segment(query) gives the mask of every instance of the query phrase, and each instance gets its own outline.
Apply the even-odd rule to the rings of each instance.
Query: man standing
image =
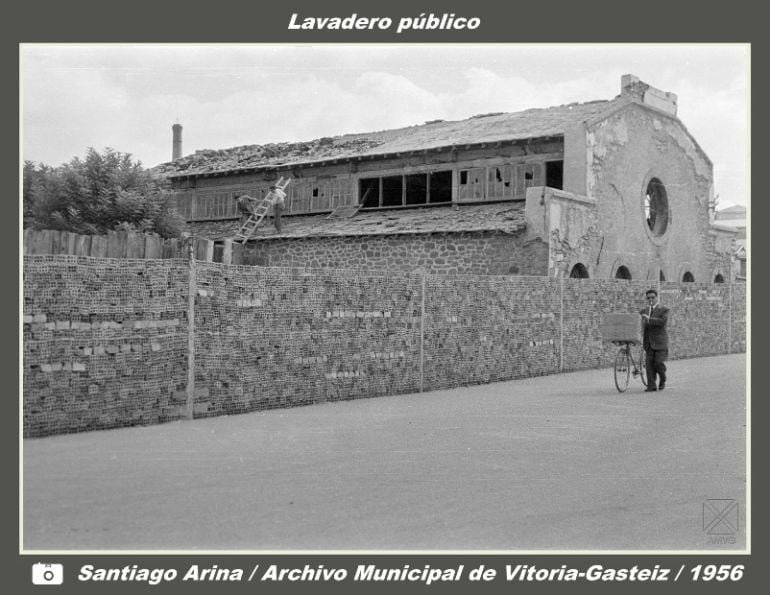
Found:
[[[273,207],[273,218],[275,227],[278,233],[281,233],[282,227],[281,217],[285,206],[285,200],[286,194],[282,187],[273,184],[269,189],[269,193],[267,197],[270,201]]]
[[[643,318],[643,346],[646,354],[647,392],[665,389],[667,379],[665,362],[668,356],[668,338],[666,328],[668,320],[669,309],[659,303],[658,292],[654,289],[648,289],[645,295],[648,306],[640,312]],[[656,387],[656,376],[660,378]]]

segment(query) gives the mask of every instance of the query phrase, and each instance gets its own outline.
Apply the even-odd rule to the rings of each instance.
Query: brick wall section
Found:
[[[610,365],[616,348],[602,342],[599,328],[603,313],[640,310],[647,283],[616,280],[585,280],[514,276],[427,275],[255,267],[195,262],[195,417],[438,389]],[[24,436],[34,436],[166,421],[186,416],[188,261],[133,261],[56,256],[25,257],[24,298]],[[672,358],[719,354],[745,346],[745,286],[661,283],[662,301],[671,307]]]
[[[187,307],[188,269],[186,261],[96,259],[71,256],[29,256],[24,258],[23,366],[24,436],[33,436],[161,422],[185,416],[187,353]]]
[[[421,277],[363,275],[349,272],[245,267],[199,264],[197,271],[199,292],[196,304],[196,414],[202,416],[410,392],[419,390],[419,325],[421,290]]]
[[[669,333],[670,339],[670,357],[695,357],[713,355],[730,351],[730,309],[730,286],[722,284],[679,283],[663,282],[660,286],[661,302],[671,308]]]
[[[430,278],[426,284],[425,327],[425,385],[434,388],[445,388],[553,373],[559,370],[558,346],[559,310],[559,281],[542,277],[510,277],[476,277]]]
[[[480,231],[445,234],[382,235],[261,240],[248,245],[243,256],[243,264],[284,267],[371,270],[413,271],[420,269],[432,274],[525,275],[546,275],[548,265],[548,247],[540,241],[526,241],[522,235]]]

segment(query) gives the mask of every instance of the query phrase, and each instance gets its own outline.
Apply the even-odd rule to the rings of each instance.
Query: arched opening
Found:
[[[666,279],[663,270],[661,269],[659,272],[659,281],[665,281]]]
[[[645,222],[652,234],[657,237],[661,236],[666,232],[669,221],[669,206],[666,189],[663,183],[658,178],[652,177],[649,182],[645,193],[644,210]]]
[[[578,263],[573,266],[570,274],[570,278],[589,278],[588,270],[582,263]]]
[[[714,279],[714,283],[724,283],[724,278],[722,274],[717,274]]]
[[[617,279],[631,280],[632,279],[630,271],[626,266],[622,265],[616,270],[615,277]]]
[[[685,282],[693,282],[695,281],[694,277],[691,272],[687,271],[683,274],[682,281]]]

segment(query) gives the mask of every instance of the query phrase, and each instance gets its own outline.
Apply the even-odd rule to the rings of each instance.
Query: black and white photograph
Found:
[[[381,44],[28,43],[20,46],[22,296],[20,421],[20,552],[25,553],[543,553],[750,553],[749,414],[750,45],[745,43]],[[38,583],[50,582],[50,570],[39,568]]]

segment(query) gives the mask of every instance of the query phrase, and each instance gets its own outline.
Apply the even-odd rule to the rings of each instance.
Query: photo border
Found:
[[[634,43],[660,42],[683,43],[751,43],[751,62],[763,73],[767,66],[760,15],[751,16],[752,9],[739,10],[735,3],[715,9],[699,2],[696,15],[693,8],[649,0],[632,15],[618,2],[515,3],[502,8],[495,2],[432,2],[424,7],[405,2],[389,2],[386,9],[354,2],[296,2],[267,6],[252,2],[151,2],[140,0],[118,7],[108,3],[83,0],[16,7],[6,23],[15,29],[2,40],[7,46],[3,56],[20,86],[19,43],[139,43],[143,42],[264,43]],[[762,562],[768,558],[763,534],[752,533],[751,555],[733,555],[722,552],[706,555],[657,555],[614,553],[605,555],[551,554],[475,556],[396,555],[206,555],[137,555],[109,554],[111,566],[134,564],[185,569],[191,562],[227,566],[279,563],[286,566],[308,564],[352,568],[361,563],[385,563],[389,566],[437,564],[447,567],[462,563],[468,568],[483,564],[501,569],[508,563],[536,564],[541,567],[557,568],[563,564],[585,567],[595,563],[616,567],[692,564],[744,564],[747,570],[743,579],[729,588],[734,592],[753,592],[765,582]],[[418,12],[449,12],[482,18],[482,26],[476,31],[454,32],[413,32],[396,36],[393,31],[377,32],[288,31],[286,27],[291,12],[320,16],[363,14],[397,17]],[[5,217],[2,224],[9,228],[0,241],[14,247],[5,253],[16,254],[18,285],[15,292],[5,291],[4,324],[16,330],[17,345],[4,344],[3,372],[15,381],[15,392],[5,400],[4,425],[3,452],[10,473],[14,473],[19,464],[19,439],[18,406],[21,334],[17,315],[21,306],[21,238],[19,232],[19,202],[12,201],[14,217]],[[16,593],[37,592],[30,583],[30,564],[40,561],[62,561],[67,567],[89,563],[97,564],[108,554],[19,555],[20,535],[8,532],[5,545],[9,550],[3,566]],[[360,592],[361,585],[349,581],[342,584],[218,584],[216,589],[232,590],[297,592],[301,591]],[[750,484],[749,502],[756,501],[759,506],[749,507],[752,527],[764,527],[765,513],[761,504],[766,494],[766,479],[758,473]],[[17,163],[17,196],[21,180],[20,135],[17,143],[7,140],[3,144],[3,168]],[[10,526],[19,525],[20,485],[16,491],[4,490],[4,509],[11,518]],[[210,585],[173,584],[153,587],[133,583],[131,591],[146,588],[166,593],[210,589]],[[499,581],[484,584],[483,592],[501,592],[538,587],[541,583],[510,583]],[[422,591],[420,584],[366,584],[366,590]],[[749,466],[752,452],[763,453],[767,448],[765,432],[750,433]],[[59,593],[111,589],[109,585],[67,584],[57,588]],[[550,583],[547,588],[592,591],[597,587],[591,583]],[[756,352],[751,348],[751,298],[754,288],[749,284],[747,360],[751,365]],[[657,583],[653,588],[681,592],[683,587],[699,590],[698,583]],[[766,405],[761,397],[751,402],[751,416],[765,420]],[[19,113],[20,98],[4,108],[4,117]],[[761,217],[766,206],[750,204],[749,216]],[[752,97],[767,84],[764,80],[750,81]],[[751,159],[763,157],[767,149],[760,144],[752,148]],[[470,582],[437,587],[467,591]],[[759,118],[762,130],[766,115],[750,115]]]

